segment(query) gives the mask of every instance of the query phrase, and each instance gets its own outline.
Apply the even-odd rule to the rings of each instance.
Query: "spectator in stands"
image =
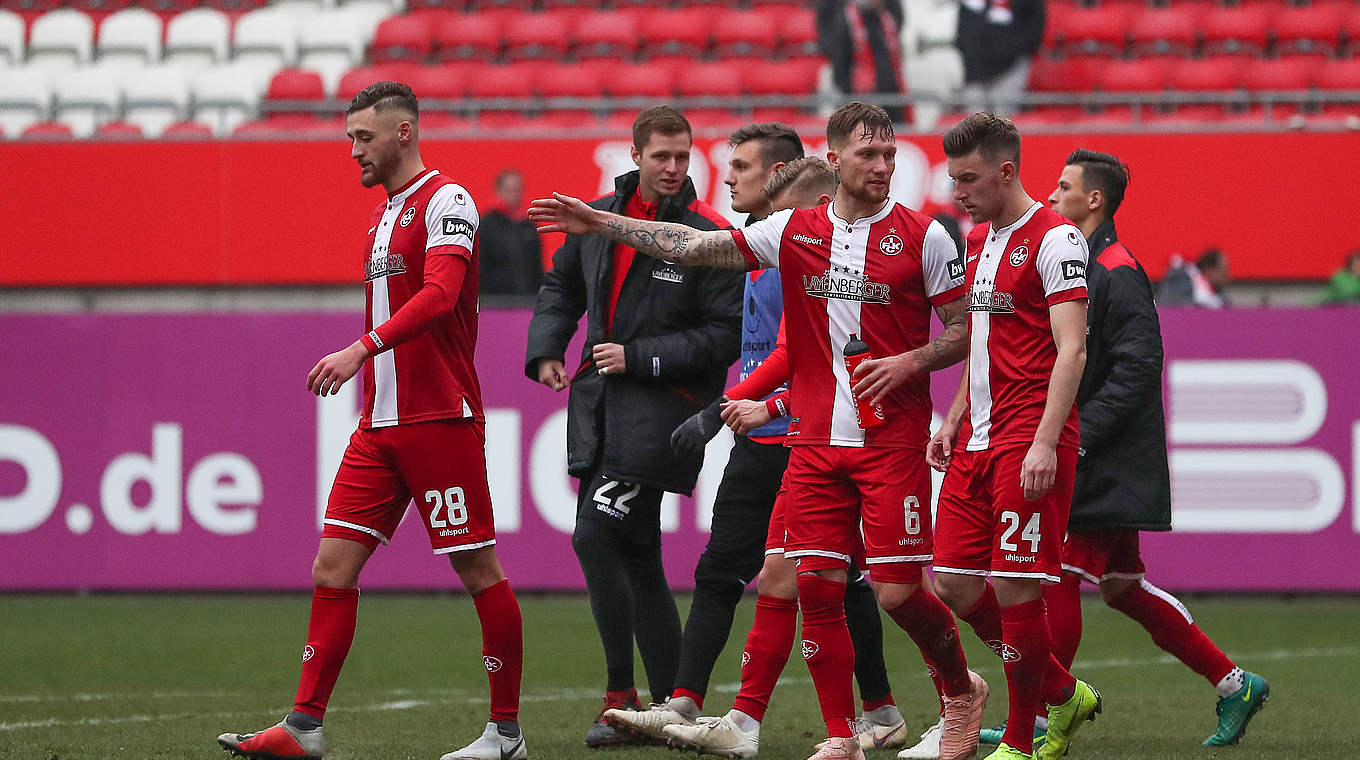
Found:
[[[480,290],[481,295],[531,295],[537,293],[543,274],[540,239],[533,225],[528,219],[523,197],[524,185],[522,174],[514,168],[505,168],[497,176],[495,182],[496,203],[483,215],[479,251],[481,257]]]
[[[1314,298],[1312,303],[1319,304],[1351,304],[1360,303],[1360,248],[1349,253],[1342,268],[1335,272],[1330,280]]]
[[[904,18],[901,0],[818,0],[816,7],[821,51],[831,62],[834,87],[840,95],[863,94],[899,94],[904,90],[898,73],[902,70],[901,60],[900,31]],[[886,109],[895,122],[905,122],[904,108],[894,106]]]
[[[965,106],[972,111],[988,110],[1001,115],[1009,115],[1015,111],[1027,85],[1032,59],[1041,46],[1045,21],[1044,0],[962,0],[959,11],[957,41],[964,63],[964,87],[962,95]]]
[[[1224,291],[1228,281],[1229,271],[1228,258],[1219,248],[1208,248],[1192,263],[1185,261],[1176,253],[1171,257],[1167,273],[1159,289],[1158,304],[1165,306],[1199,306],[1207,308],[1221,308],[1230,304]]]

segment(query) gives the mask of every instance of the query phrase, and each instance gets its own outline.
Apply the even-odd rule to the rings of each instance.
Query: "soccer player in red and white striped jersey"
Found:
[[[683,264],[745,269],[780,268],[790,360],[792,407],[800,417],[790,427],[791,459],[784,481],[789,491],[786,556],[798,559],[798,591],[803,617],[803,652],[816,685],[829,738],[813,758],[824,760],[863,757],[855,736],[852,673],[854,658],[843,611],[846,571],[862,520],[866,558],[879,602],[920,647],[926,660],[940,673],[946,704],[941,756],[953,760],[974,753],[987,684],[968,670],[953,620],[944,604],[921,586],[922,566],[931,560],[930,481],[923,455],[930,415],[927,373],[960,360],[964,352],[963,262],[940,223],[889,198],[896,148],[890,117],[879,107],[853,102],[837,110],[828,121],[828,160],[841,176],[835,197],[828,206],[779,212],[742,230],[709,232],[606,214],[566,196],[534,201],[530,216],[546,231],[605,234],[645,254]],[[860,365],[853,387],[841,352],[853,332],[868,341],[875,357]],[[879,407],[887,423],[867,430],[857,422],[857,394]],[[938,339],[929,341],[929,318],[933,308],[947,328]]]
[[[517,720],[522,659],[522,622],[517,600],[498,562],[484,451],[484,425],[480,389],[473,362],[477,330],[477,208],[466,190],[449,178],[424,166],[417,147],[419,104],[408,85],[379,81],[357,94],[347,110],[347,135],[365,187],[382,186],[388,194],[371,218],[363,256],[367,296],[366,333],[348,347],[322,358],[307,377],[307,389],[319,396],[332,394],[363,369],[364,410],[335,477],[313,570],[314,594],[300,681],[293,711],[279,724],[254,734],[222,734],[217,741],[227,750],[247,758],[319,760],[323,755],[322,718],[355,634],[359,574],[376,547],[388,542],[414,497],[435,554],[445,554],[473,599],[482,627],[482,655],[490,683],[490,719],[481,737],[465,748],[446,754],[442,760],[526,760],[527,752]]]
[[[1019,181],[1020,135],[1009,119],[979,112],[951,127],[942,140],[957,200],[978,225],[969,236],[966,258],[971,347],[957,396],[940,430],[932,438],[927,454],[931,465],[947,472],[938,503],[935,569],[937,591],[1004,661],[1010,700],[1006,733],[990,760],[1062,757],[1079,725],[1100,711],[1099,694],[1075,678],[1054,658],[1040,583],[1060,580],[1061,547],[1071,501],[1079,435],[1075,397],[1085,360],[1087,242],[1076,226],[1027,194]],[[1036,753],[1031,729],[1042,704],[1048,704],[1048,734]]]

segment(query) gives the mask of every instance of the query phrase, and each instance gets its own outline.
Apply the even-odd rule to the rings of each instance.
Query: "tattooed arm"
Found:
[[[853,383],[853,391],[857,397],[869,397],[873,403],[881,403],[885,396],[915,374],[935,371],[952,365],[963,359],[968,350],[967,339],[968,323],[964,297],[936,307],[935,311],[944,326],[943,332],[932,342],[904,353],[879,359],[864,360],[857,368]]]
[[[702,231],[680,224],[635,219],[595,209],[578,199],[555,193],[553,198],[533,200],[528,215],[537,226],[540,233],[563,232],[570,234],[600,234],[649,256],[688,266],[707,266],[744,271],[751,267],[728,230]]]

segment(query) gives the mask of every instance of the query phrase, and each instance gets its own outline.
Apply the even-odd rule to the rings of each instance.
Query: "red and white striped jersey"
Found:
[[[435,256],[457,255],[468,259],[467,270],[452,310],[437,316],[429,328],[387,350],[383,350],[364,363],[364,409],[359,426],[369,428],[448,418],[472,418],[483,422],[480,388],[473,363],[478,324],[478,257],[475,241],[480,217],[469,192],[435,170],[423,172],[376,209],[368,233],[366,260],[367,307],[366,332],[380,350],[384,348],[380,327],[422,288],[427,263]]]
[[[850,222],[836,216],[834,203],[811,209],[782,211],[732,233],[752,269],[773,267],[781,270],[791,381],[791,405],[796,418],[791,422],[788,444],[799,445],[926,447],[931,411],[928,374],[915,375],[888,395],[882,405],[888,423],[866,431],[859,427],[842,350],[852,332],[868,342],[874,357],[895,355],[927,344],[932,308],[963,296],[964,262],[944,227],[930,217],[889,199],[880,213]]]
[[[1087,297],[1085,273],[1088,253],[1085,237],[1066,219],[1038,201],[1010,226],[993,230],[990,224],[979,225],[969,234],[966,259],[970,323],[969,382],[969,411],[958,437],[971,452],[1005,444],[1031,444],[1044,411],[1050,378],[1057,356],[1049,315],[1050,305]],[[1059,438],[1059,446],[1079,446],[1078,413],[1075,402]]]

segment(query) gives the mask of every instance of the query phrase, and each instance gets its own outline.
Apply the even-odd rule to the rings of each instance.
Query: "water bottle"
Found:
[[[853,389],[855,369],[866,359],[871,358],[869,345],[859,338],[857,334],[851,333],[849,341],[845,345],[843,351],[845,364],[851,380],[851,385]],[[862,398],[856,397],[855,406],[858,424],[863,429],[870,429],[882,425],[886,421],[882,404],[872,404],[867,397]]]

